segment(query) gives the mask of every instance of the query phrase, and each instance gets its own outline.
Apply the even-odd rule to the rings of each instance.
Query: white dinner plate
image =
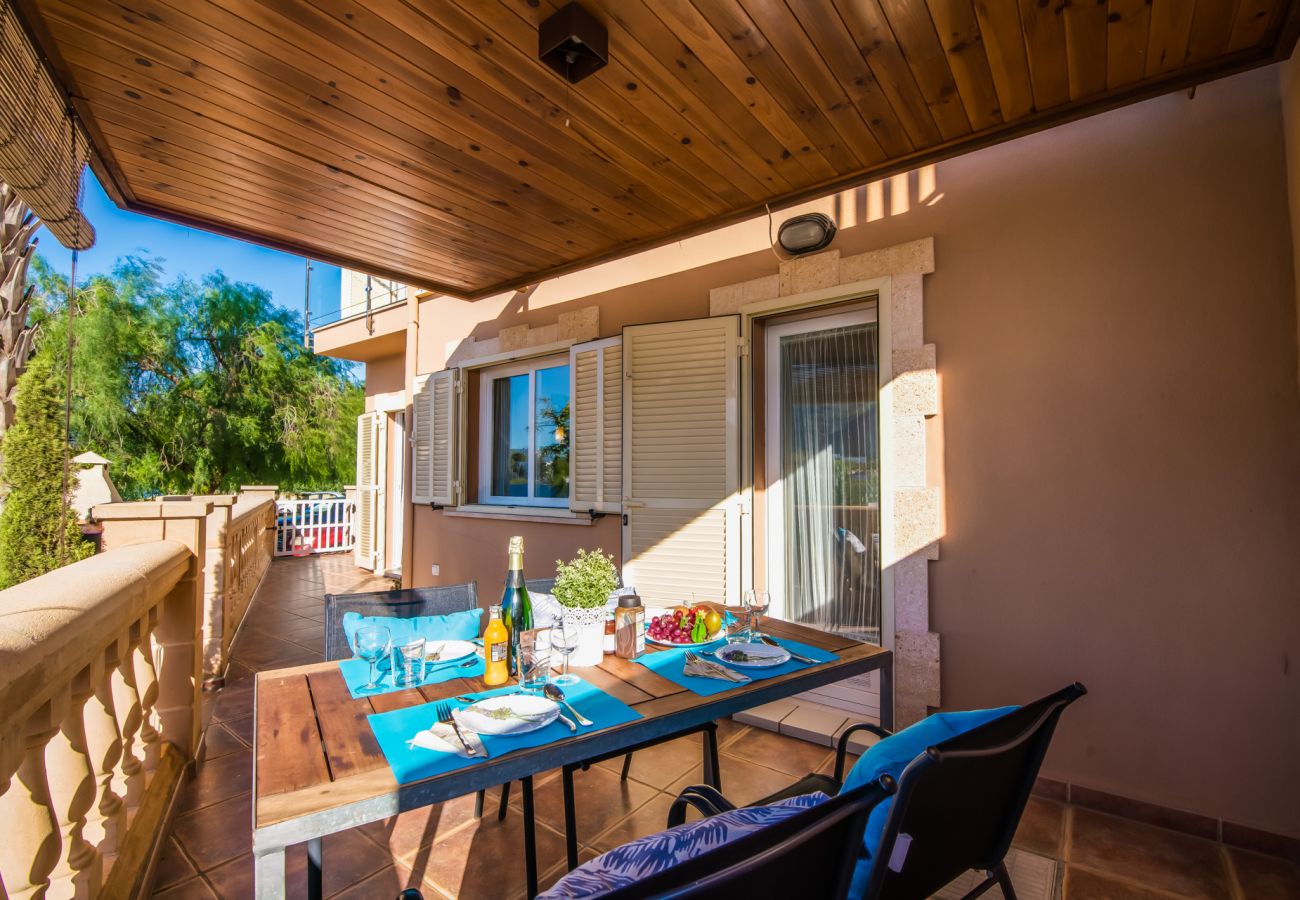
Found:
[[[560,714],[560,707],[548,698],[527,694],[516,693],[483,699],[467,707],[452,712],[461,727],[479,734],[505,736],[529,733],[544,727],[555,721]]]
[[[761,643],[734,643],[721,648],[713,654],[718,660],[733,666],[745,668],[762,668],[780,665],[791,659],[791,654],[783,648]],[[742,658],[731,658],[734,654]]]
[[[438,664],[461,660],[473,655],[478,651],[476,645],[468,641],[460,640],[436,640],[427,642],[426,647],[426,659],[430,662]]]

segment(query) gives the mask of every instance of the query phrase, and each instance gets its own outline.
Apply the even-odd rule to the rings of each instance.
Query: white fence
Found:
[[[277,500],[277,516],[275,556],[304,555],[350,550],[354,547],[354,524],[355,502],[344,498]]]

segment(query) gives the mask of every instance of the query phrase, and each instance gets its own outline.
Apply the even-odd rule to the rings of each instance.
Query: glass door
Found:
[[[767,579],[775,615],[876,643],[881,641],[879,394],[878,337],[875,309],[864,309],[770,325],[766,329],[765,382],[766,555]]]

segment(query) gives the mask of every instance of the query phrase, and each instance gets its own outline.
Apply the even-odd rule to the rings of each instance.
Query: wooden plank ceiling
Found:
[[[793,202],[1126,103],[1289,56],[1298,30],[1294,0],[584,0],[609,30],[609,66],[572,88],[537,60],[537,26],[561,4],[544,0],[19,0],[18,8],[94,136],[99,178],[121,206],[461,296],[481,297],[753,214],[765,205]]]

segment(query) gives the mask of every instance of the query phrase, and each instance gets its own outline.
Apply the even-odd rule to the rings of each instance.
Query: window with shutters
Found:
[[[570,488],[570,366],[568,357],[548,357],[483,370],[479,379],[479,503],[492,504],[568,507]]]

